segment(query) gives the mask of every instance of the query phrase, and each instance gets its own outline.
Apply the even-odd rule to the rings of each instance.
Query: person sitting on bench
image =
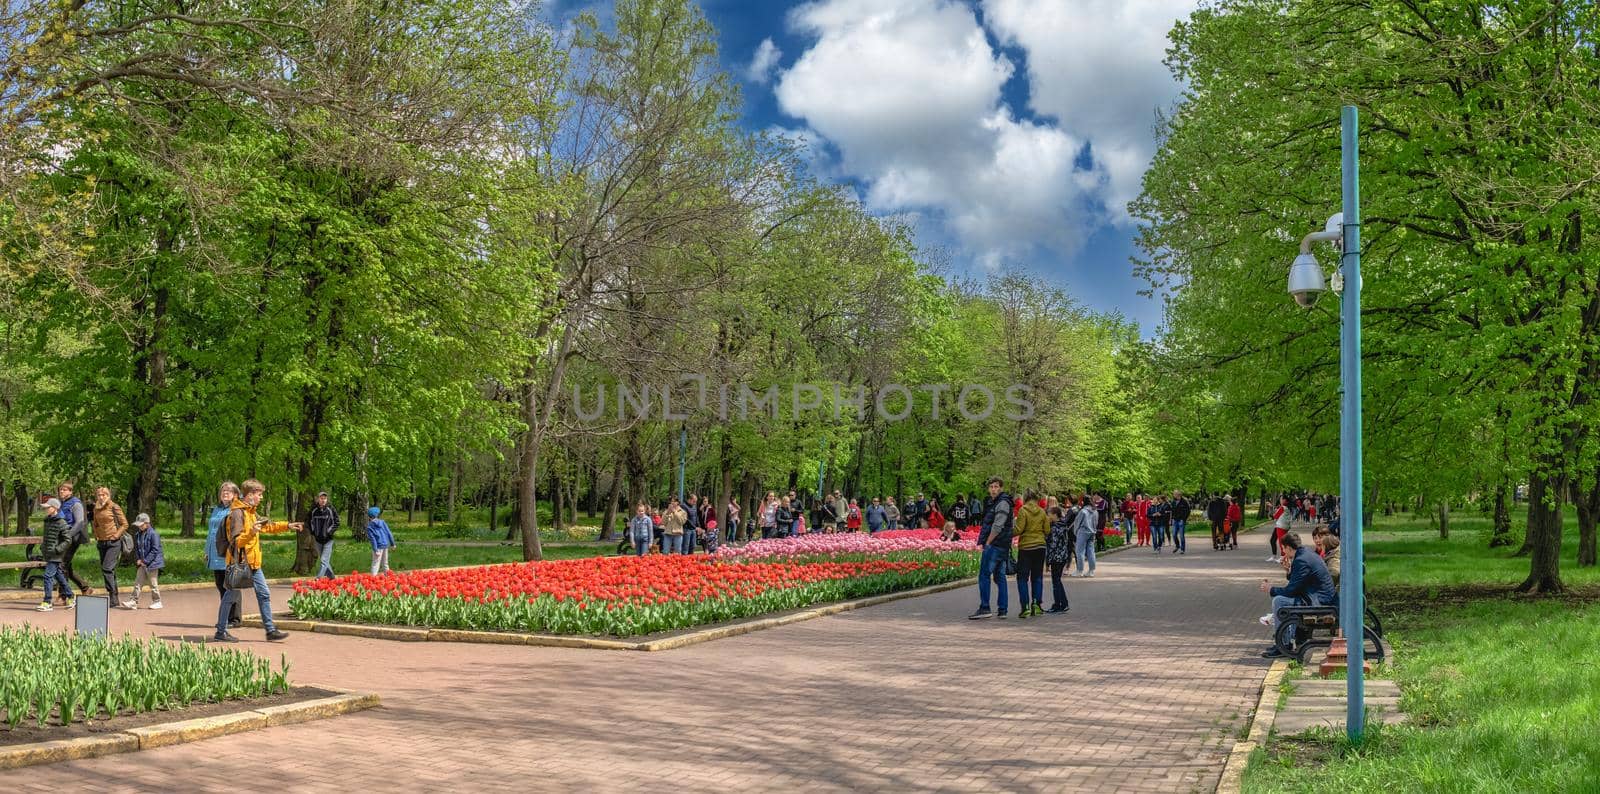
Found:
[[[1333,604],[1335,597],[1333,581],[1327,566],[1314,550],[1304,547],[1298,533],[1286,533],[1280,542],[1284,555],[1293,554],[1287,584],[1274,588],[1266,578],[1261,581],[1260,590],[1271,595],[1271,612],[1262,618],[1262,623],[1270,628],[1275,625],[1278,609],[1290,606],[1317,606]],[[1281,658],[1283,654],[1275,645],[1260,655],[1264,658]]]

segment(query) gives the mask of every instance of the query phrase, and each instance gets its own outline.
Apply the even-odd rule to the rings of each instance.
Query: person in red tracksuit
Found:
[[[1135,519],[1139,546],[1148,546],[1151,541],[1150,521],[1148,515],[1148,509],[1151,501],[1144,494],[1139,494],[1135,500]]]
[[[1228,498],[1228,507],[1226,516],[1227,526],[1226,540],[1229,548],[1234,550],[1238,548],[1237,536],[1242,518],[1242,511],[1239,504],[1231,494]]]

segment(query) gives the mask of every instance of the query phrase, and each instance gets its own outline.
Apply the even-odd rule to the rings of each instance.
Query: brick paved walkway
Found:
[[[516,791],[821,790],[1210,791],[1253,703],[1267,663],[1256,656],[1267,640],[1254,618],[1266,609],[1255,583],[1274,571],[1252,550],[1176,557],[1133,550],[1108,557],[1095,580],[1069,580],[1072,612],[1036,620],[966,621],[977,597],[968,589],[912,599],[673,651],[655,654],[437,643],[401,643],[298,633],[279,646],[265,643],[259,630],[241,630],[242,647],[290,658],[293,681],[378,691],[385,707],[357,715],[151,751],[0,774],[0,783],[24,781],[32,791],[234,791],[242,784],[264,791]],[[168,638],[208,635],[215,593],[171,593],[166,611],[113,612],[114,630],[151,631]],[[67,627],[71,612],[36,615],[16,602],[0,604],[0,622]]]

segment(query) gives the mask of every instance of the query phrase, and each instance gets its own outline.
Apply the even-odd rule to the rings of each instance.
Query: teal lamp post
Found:
[[[1358,112],[1354,106],[1344,106],[1341,115],[1342,195],[1343,212],[1329,219],[1323,231],[1307,234],[1289,271],[1288,284],[1290,294],[1300,306],[1310,307],[1327,286],[1310,247],[1316,241],[1338,242],[1340,248],[1343,301],[1341,309],[1341,411],[1340,456],[1342,572],[1341,576],[1340,619],[1347,650],[1347,734],[1352,741],[1360,739],[1364,729],[1364,636],[1362,460],[1361,315],[1359,172],[1358,153]]]

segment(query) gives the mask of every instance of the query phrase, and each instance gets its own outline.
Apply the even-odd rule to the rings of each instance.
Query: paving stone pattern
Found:
[[[405,643],[306,633],[269,645],[259,629],[238,631],[243,648],[291,661],[293,681],[379,692],[384,706],[361,714],[150,751],[0,774],[0,781],[38,791],[591,791],[1213,791],[1230,748],[1245,726],[1268,663],[1255,655],[1269,643],[1255,619],[1267,606],[1254,585],[1277,570],[1253,551],[1197,552],[1183,557],[1132,550],[1107,557],[1094,580],[1070,579],[1071,613],[1037,619],[968,621],[977,594],[959,589],[667,652],[649,653],[442,643]],[[210,635],[215,592],[170,593],[165,611],[113,612],[113,631],[195,639]],[[28,602],[0,603],[0,622],[70,627],[71,613],[34,614]],[[289,588],[279,587],[273,597],[282,610]]]

